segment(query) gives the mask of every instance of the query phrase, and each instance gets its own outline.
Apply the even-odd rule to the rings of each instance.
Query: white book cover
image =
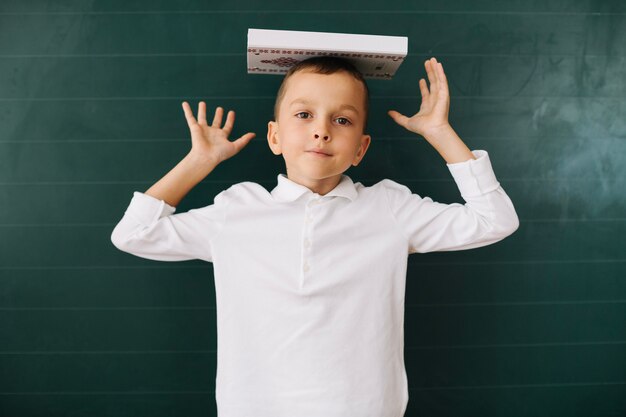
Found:
[[[317,56],[334,56],[348,60],[367,78],[391,79],[406,56],[408,49],[408,37],[319,32],[255,29],[249,28],[248,33],[247,58],[248,73],[259,74],[284,74],[296,63],[305,59]]]

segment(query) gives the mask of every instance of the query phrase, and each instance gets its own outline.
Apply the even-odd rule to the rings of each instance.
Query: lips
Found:
[[[312,149],[307,151],[307,152],[312,153],[316,155],[323,156],[331,156],[330,154],[325,151],[321,149]]]

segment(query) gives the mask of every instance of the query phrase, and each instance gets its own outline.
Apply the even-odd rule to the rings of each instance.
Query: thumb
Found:
[[[388,114],[395,122],[401,126],[406,128],[409,118],[402,114],[394,110],[390,110],[389,109]]]
[[[251,141],[256,135],[255,133],[249,132],[232,142],[235,148],[235,154],[237,153]]]

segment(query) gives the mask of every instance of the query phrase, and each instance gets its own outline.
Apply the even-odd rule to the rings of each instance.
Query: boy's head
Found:
[[[292,68],[285,77],[277,95],[275,107],[275,120],[268,123],[267,139],[272,152],[277,155],[282,155],[286,164],[288,178],[313,190],[326,190],[339,182],[342,174],[352,165],[358,165],[369,146],[371,140],[370,136],[365,134],[365,127],[368,109],[368,88],[362,76],[349,62],[334,57],[319,57],[303,61]]]
[[[296,73],[302,71],[309,71],[314,73],[327,75],[342,72],[351,75],[362,84],[364,94],[363,107],[364,111],[363,126],[363,133],[366,133],[369,108],[369,88],[361,72],[352,64],[347,60],[335,57],[330,57],[322,56],[307,59],[299,62],[290,68],[283,79],[278,91],[274,107],[274,120],[278,121],[280,112],[280,106],[284,97],[287,88],[288,80]]]

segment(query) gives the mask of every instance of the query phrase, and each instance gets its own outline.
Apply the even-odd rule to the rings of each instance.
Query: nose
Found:
[[[314,137],[316,140],[322,138],[323,141],[326,142],[330,141],[330,135],[329,128],[325,122],[320,120],[314,127],[313,134],[314,132]]]

